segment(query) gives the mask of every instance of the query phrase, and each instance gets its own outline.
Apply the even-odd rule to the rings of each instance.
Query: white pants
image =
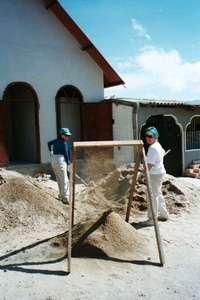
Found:
[[[59,197],[64,198],[68,198],[69,194],[69,180],[67,174],[67,165],[63,155],[51,155],[51,165],[53,170],[55,174],[58,185],[59,191]]]
[[[167,210],[165,200],[162,194],[162,183],[164,178],[164,174],[150,174],[150,180],[152,191],[153,201],[153,205],[156,217],[161,214],[167,214]],[[148,205],[148,217],[151,218],[152,216],[150,205]]]

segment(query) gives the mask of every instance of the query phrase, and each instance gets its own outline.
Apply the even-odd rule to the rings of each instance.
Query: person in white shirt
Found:
[[[164,149],[162,147],[158,141],[159,134],[158,133],[157,129],[154,127],[148,127],[145,133],[145,137],[146,141],[149,146],[146,158],[146,162],[149,170],[151,187],[152,188],[153,200],[153,204],[155,212],[155,214],[158,219],[159,220],[163,221],[167,221],[169,217],[169,215],[166,206],[165,200],[162,194],[162,184],[166,171],[164,167],[163,160],[165,153]],[[153,224],[152,216],[150,208],[148,206],[148,222]]]

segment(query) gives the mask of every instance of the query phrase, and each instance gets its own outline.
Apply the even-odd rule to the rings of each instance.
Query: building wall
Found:
[[[166,115],[174,117],[176,123],[180,128],[182,136],[182,148],[183,166],[183,170],[194,160],[200,159],[200,149],[194,150],[186,150],[186,130],[187,126],[190,122],[192,117],[198,115],[200,116],[200,110],[196,109],[197,110],[192,110],[180,108],[168,107],[146,107],[148,106],[142,107],[140,105],[137,116],[135,114],[132,105],[129,106],[121,104],[117,105],[113,102],[113,117],[115,121],[113,128],[114,139],[132,139],[135,134],[133,129],[134,119],[137,117],[138,127],[138,136],[140,139],[141,127],[145,124],[147,119],[151,116],[156,115]]]
[[[20,81],[29,83],[35,90],[39,99],[40,109],[39,113],[40,121],[41,156],[42,162],[48,161],[48,154],[46,142],[56,136],[55,96],[59,88],[65,85],[74,85],[79,89],[83,96],[84,102],[96,102],[102,100],[104,96],[104,83],[102,70],[97,65],[88,54],[81,50],[81,47],[69,32],[63,26],[57,18],[50,11],[45,8],[42,0],[9,0],[5,1],[0,1],[0,38],[1,42],[0,53],[0,100],[4,91],[8,84],[12,82]]]
[[[139,128],[141,128],[149,117],[150,116],[164,114],[162,115],[167,115],[174,116],[177,124],[180,127],[182,136],[182,144],[183,166],[183,170],[190,164],[192,160],[197,159],[195,160],[200,159],[200,149],[194,150],[186,150],[186,128],[188,124],[189,124],[191,119],[194,115],[199,115],[200,117],[200,110],[192,110],[180,108],[156,107],[140,107],[138,117],[138,122]]]

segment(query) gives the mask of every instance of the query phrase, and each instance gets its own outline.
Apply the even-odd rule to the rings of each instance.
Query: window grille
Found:
[[[200,116],[196,117],[194,117],[191,122],[187,127],[186,132],[186,150],[196,149],[200,149]]]

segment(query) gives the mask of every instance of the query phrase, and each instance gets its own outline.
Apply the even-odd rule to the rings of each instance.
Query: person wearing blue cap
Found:
[[[149,171],[150,176],[150,180],[153,196],[153,202],[154,206],[155,214],[158,219],[159,220],[163,221],[167,221],[169,217],[168,212],[166,206],[165,200],[162,194],[162,184],[166,171],[163,163],[163,159],[165,154],[165,150],[162,147],[158,141],[159,134],[156,128],[154,127],[150,127],[146,129],[145,135],[145,139],[147,143],[149,146],[146,159],[147,164]],[[148,221],[149,225],[153,225],[152,215],[149,207],[148,210],[148,218],[147,223]]]
[[[71,161],[71,157],[69,139],[71,135],[70,129],[66,128],[61,128],[59,134],[59,138],[53,140],[48,142],[48,148],[50,152],[51,161],[51,165],[53,170],[55,174],[58,185],[59,191],[58,199],[60,200],[65,204],[69,204],[69,184],[68,171]]]

